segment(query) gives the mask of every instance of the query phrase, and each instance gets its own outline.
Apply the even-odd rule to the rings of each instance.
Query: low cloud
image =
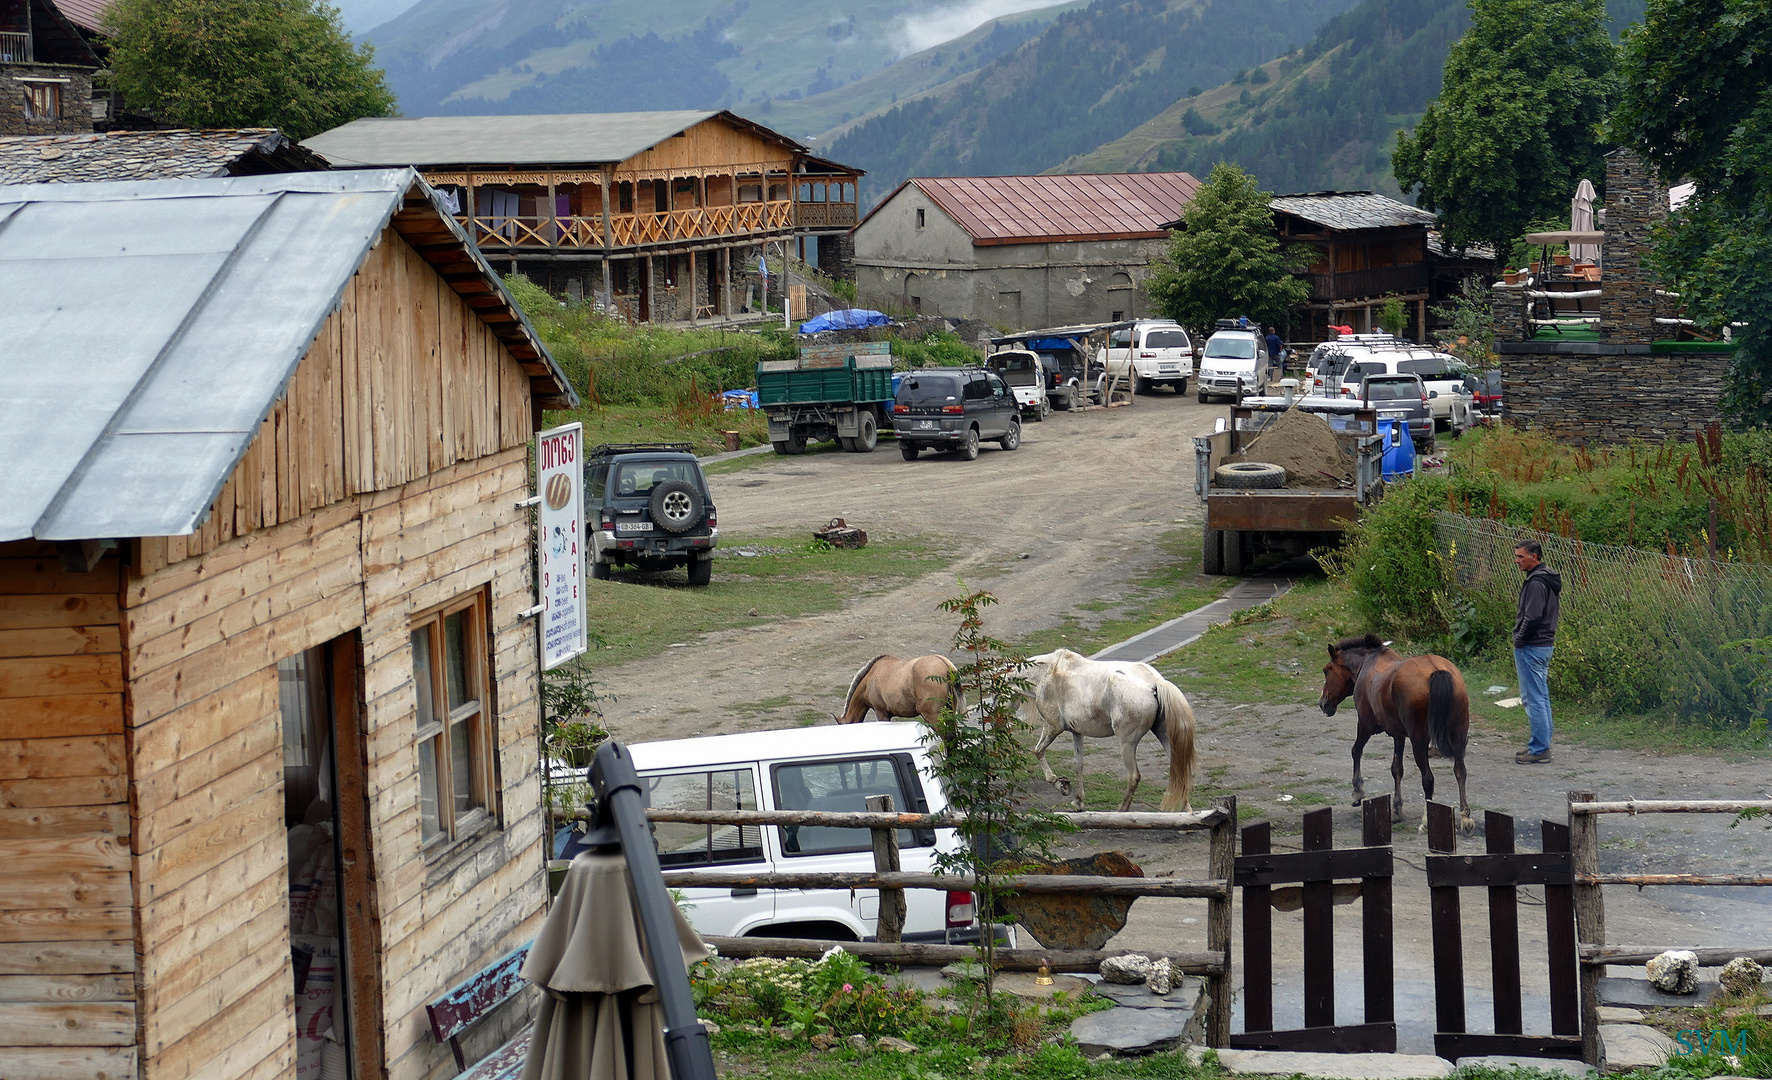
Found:
[[[951,41],[996,18],[1055,5],[1055,0],[966,0],[959,4],[929,9],[904,17],[897,28],[896,34],[900,55],[907,55]]]

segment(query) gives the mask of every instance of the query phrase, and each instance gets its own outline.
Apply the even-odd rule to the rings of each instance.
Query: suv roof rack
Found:
[[[660,452],[693,454],[694,448],[693,443],[659,443],[616,443],[602,444],[589,451],[587,458],[599,458],[634,453]]]

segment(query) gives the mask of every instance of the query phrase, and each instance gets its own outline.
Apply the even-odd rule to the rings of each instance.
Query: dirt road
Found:
[[[1151,540],[1173,530],[1198,527],[1201,509],[1193,493],[1193,434],[1206,432],[1229,410],[1159,390],[1131,407],[1053,413],[1048,420],[1024,425],[1022,447],[1010,453],[988,444],[973,463],[928,452],[907,463],[888,440],[872,455],[828,453],[772,460],[746,471],[710,478],[726,545],[760,534],[807,534],[837,515],[874,536],[935,537],[961,551],[953,565],[884,595],[859,598],[833,613],[720,633],[658,657],[637,660],[599,675],[619,702],[608,717],[618,738],[642,740],[790,726],[810,710],[836,713],[853,673],[876,654],[945,652],[956,623],[935,605],[956,592],[956,577],[989,588],[1002,602],[990,614],[990,631],[1008,637],[1057,624],[1083,606],[1122,597],[1128,581],[1162,559]],[[739,561],[722,559],[714,572],[742,569]]]

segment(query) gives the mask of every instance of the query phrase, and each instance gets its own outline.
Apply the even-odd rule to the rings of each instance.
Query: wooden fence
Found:
[[[753,826],[812,826],[870,829],[876,866],[872,872],[753,872],[702,870],[666,870],[665,883],[672,888],[879,889],[880,913],[875,942],[711,936],[704,939],[724,956],[817,957],[835,944],[869,961],[912,966],[938,966],[978,956],[973,946],[902,943],[903,889],[977,890],[976,878],[959,874],[908,873],[900,870],[897,830],[950,828],[964,821],[963,815],[892,812],[889,795],[872,798],[867,812],[691,810],[648,809],[651,822]],[[995,949],[996,967],[1007,970],[1095,971],[1105,958],[1137,952],[1155,959],[1166,957],[1179,972],[1204,977],[1208,992],[1207,1041],[1211,1047],[1228,1046],[1231,1008],[1231,908],[1238,819],[1235,796],[1216,797],[1210,810],[1173,813],[1069,812],[1056,815],[1081,830],[1122,829],[1208,833],[1208,878],[1200,880],[1028,874],[997,877],[995,887],[1016,893],[1075,894],[1206,899],[1207,903],[1207,950],[1195,953],[1157,953],[1146,950]],[[584,813],[554,815],[556,821],[584,819]]]

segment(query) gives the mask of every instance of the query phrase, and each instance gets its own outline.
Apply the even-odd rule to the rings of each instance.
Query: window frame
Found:
[[[16,80],[24,87],[24,118],[28,120],[58,121],[63,118],[64,106],[62,90],[65,80],[55,80],[24,78]],[[39,94],[43,105],[39,105]]]
[[[493,728],[495,679],[490,665],[493,653],[488,617],[490,602],[485,587],[414,615],[409,621],[409,643],[422,630],[428,630],[427,667],[434,718],[417,727],[419,702],[417,658],[414,654],[414,747],[417,755],[433,754],[438,830],[424,836],[424,773],[419,767],[420,850],[432,858],[496,824],[498,790],[493,750],[497,740]],[[446,619],[463,614],[463,704],[450,709],[447,662]],[[469,805],[465,811],[456,810],[451,733],[457,726],[466,726],[470,774],[468,784]]]

